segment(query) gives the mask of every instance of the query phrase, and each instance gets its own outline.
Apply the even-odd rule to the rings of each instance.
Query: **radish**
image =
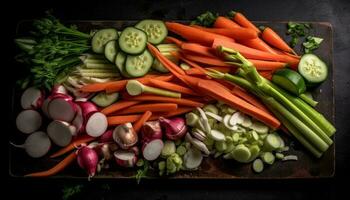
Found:
[[[164,146],[164,144],[161,139],[154,139],[154,140],[147,142],[144,143],[142,148],[142,152],[143,156],[146,160],[152,161],[158,158],[160,155]]]
[[[32,109],[40,108],[44,100],[44,92],[34,87],[29,87],[31,88],[26,89],[22,95],[21,98],[21,105],[23,109],[29,109],[34,108]]]
[[[125,150],[118,150],[114,152],[114,155],[116,162],[119,166],[126,167],[134,167],[138,159],[134,152]]]
[[[116,143],[123,149],[127,149],[133,146],[137,143],[138,139],[137,133],[134,130],[131,123],[125,123],[127,124],[123,124],[116,127],[113,132],[113,138]]]
[[[103,113],[99,112],[97,108],[93,103],[89,102],[77,102],[77,104],[81,107],[83,116],[85,123],[85,132],[89,135],[93,137],[98,137],[102,135],[107,129],[108,125],[107,118]]]
[[[50,118],[48,111],[48,106],[51,100],[50,98],[46,98],[43,102],[42,107],[41,105],[41,109],[45,116]]]
[[[77,151],[77,159],[78,165],[88,173],[89,177],[89,179],[95,175],[97,167],[99,161],[98,159],[98,155],[95,150],[87,146],[84,146]]]
[[[78,104],[77,106],[77,110],[76,115],[73,120],[71,124],[75,126],[77,130],[76,135],[81,134],[83,133],[85,129],[84,124],[84,120],[82,112],[82,110]]]
[[[51,146],[51,142],[49,138],[46,133],[45,133],[41,131],[37,131],[39,132],[35,132],[28,136],[23,145],[18,145],[11,143],[12,145],[16,147],[25,149],[26,153],[31,157],[34,158],[38,158],[43,156],[47,154]]]
[[[20,112],[17,117],[16,120],[16,125],[18,129],[19,130],[24,133],[30,134],[31,133],[38,130],[41,126],[42,122],[42,118],[40,114],[37,111],[33,110],[25,110],[21,112]]]
[[[190,148],[186,153],[184,156],[184,164],[187,169],[195,169],[199,167],[203,159],[203,156],[200,150],[194,148]]]
[[[182,138],[187,132],[187,127],[184,119],[179,117],[176,117],[171,119],[167,119],[163,117],[160,117],[159,120],[161,126],[164,130],[166,137],[171,140],[177,140]]]
[[[154,139],[162,139],[162,132],[159,121],[149,121],[144,124],[141,130],[142,140],[142,142],[145,142],[150,141]]]
[[[76,133],[76,129],[75,126],[71,125],[67,122],[56,120],[54,120],[49,124],[47,128],[47,132],[52,141],[57,145],[62,147],[66,146],[71,142],[73,135],[77,134]]]
[[[49,97],[51,99],[49,103],[48,104],[47,110],[50,117],[55,120],[59,120],[69,122],[71,122],[74,118],[76,114],[77,110],[77,106],[73,101],[72,97],[68,95],[60,94],[54,94],[53,96]]]
[[[68,95],[68,92],[66,88],[62,85],[54,85],[54,86],[51,91],[51,94],[63,94]]]
[[[48,111],[48,106],[53,97],[60,94],[67,95],[68,95],[67,91],[64,86],[60,85],[55,85],[52,89],[51,91],[51,95],[43,101],[42,106],[41,104],[41,108],[43,112],[45,115],[46,116],[50,118]]]
[[[114,141],[113,138],[113,130],[108,130],[102,134],[99,139],[99,142],[102,143],[112,142]]]

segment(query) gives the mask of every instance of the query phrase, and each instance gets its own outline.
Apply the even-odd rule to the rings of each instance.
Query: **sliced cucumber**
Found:
[[[112,40],[108,42],[105,47],[104,52],[105,56],[109,61],[114,63],[115,61],[116,56],[118,52],[118,44],[116,40]]]
[[[117,54],[115,61],[117,67],[119,71],[122,75],[123,76],[127,78],[128,78],[132,77],[126,72],[125,67],[126,57],[127,57],[125,53],[121,51]]]
[[[144,31],[147,33],[147,37],[149,42],[153,44],[158,44],[162,42],[164,40],[168,33],[167,29],[163,21],[159,20],[143,20],[136,24],[135,27]]]
[[[125,62],[125,69],[128,74],[133,77],[140,77],[145,75],[150,69],[153,62],[153,58],[151,54],[150,54],[148,50],[145,50],[142,54],[134,56],[132,55],[128,55]]]
[[[279,70],[278,70],[273,74],[272,81],[279,86],[297,96],[305,92],[306,88],[306,86],[303,78],[300,74],[293,70],[289,69],[281,69]]]
[[[263,134],[268,133],[269,129],[268,126],[267,126],[260,122],[256,121],[254,121],[250,127],[252,129],[261,134]]]
[[[147,36],[145,32],[139,29],[132,27],[128,27],[124,29],[121,34],[118,41],[120,49],[126,53],[136,55],[134,54],[139,54],[143,52],[146,48],[147,40]]]
[[[117,101],[119,97],[119,93],[112,93],[108,94],[104,92],[100,92],[102,93],[99,93],[90,100],[95,103],[97,105],[101,107],[106,107]]]
[[[104,53],[104,49],[106,44],[111,40],[116,40],[118,39],[118,35],[117,30],[112,28],[107,28],[109,29],[102,29],[96,32],[93,37],[92,40],[92,50],[96,53]]]
[[[328,68],[326,64],[319,58],[316,55],[312,54],[304,54],[301,58],[301,59],[298,66],[298,70],[299,72],[310,85],[315,84],[323,82],[327,78],[328,74]]]
[[[164,67],[162,63],[159,63],[161,62],[157,59],[154,59],[154,61],[152,65],[152,69],[153,69],[159,72],[164,73],[168,73],[169,71],[168,69]]]

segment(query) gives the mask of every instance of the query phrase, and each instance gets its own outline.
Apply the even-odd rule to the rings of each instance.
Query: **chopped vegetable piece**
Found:
[[[254,172],[259,173],[261,173],[263,171],[264,167],[264,165],[261,159],[257,159],[255,160],[254,161],[252,167],[254,171]]]

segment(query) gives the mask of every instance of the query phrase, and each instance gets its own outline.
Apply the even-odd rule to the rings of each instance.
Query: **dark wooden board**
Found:
[[[296,163],[295,161],[283,162],[279,161],[267,168],[261,174],[255,174],[251,169],[251,165],[238,163],[232,160],[228,160],[208,158],[204,160],[199,170],[191,172],[180,172],[167,178],[174,179],[283,179],[306,178],[326,178],[334,176],[335,164],[335,144],[332,145],[322,158],[316,159],[303,148],[295,139],[285,136],[287,143],[292,148],[288,153],[297,155],[299,159]],[[324,114],[327,119],[334,123],[334,98],[333,59],[333,34],[331,24],[322,22],[312,22],[313,29],[310,34],[324,38],[322,45],[315,52],[320,58],[324,60],[329,67],[329,78],[323,84],[312,91],[314,97],[319,103],[316,109]],[[28,173],[47,169],[59,162],[63,158],[53,159],[46,158],[35,159],[29,158],[23,150],[14,148],[9,145],[9,174],[13,177],[19,178]],[[130,25],[134,24],[134,21],[72,21],[72,23],[77,24],[80,30],[86,31],[107,27],[121,28]],[[19,101],[20,95],[18,91],[13,90],[13,97],[11,106],[13,111],[11,117],[13,124],[13,130],[9,135],[10,140],[16,143],[22,143],[26,136],[16,130],[14,121],[16,116],[20,111]],[[93,179],[127,179],[135,173],[133,169],[122,169],[112,164],[111,169],[100,173]],[[77,164],[73,164],[63,172],[50,178],[64,178],[75,179],[86,178],[85,172],[78,168]],[[256,22],[256,24],[271,27],[282,36],[285,36],[286,26],[286,22]],[[17,32],[20,34],[26,34],[29,21],[25,21],[19,24]],[[149,176],[157,178],[156,174],[151,172]],[[54,152],[58,148],[53,148],[50,153]],[[296,51],[300,52],[298,48]]]

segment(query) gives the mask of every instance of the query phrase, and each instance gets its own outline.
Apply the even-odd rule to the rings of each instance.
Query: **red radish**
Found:
[[[76,114],[77,110],[77,106],[73,101],[72,97],[68,95],[60,94],[55,94],[51,97],[48,97],[51,99],[49,103],[48,104],[47,110],[50,117],[55,120],[59,120],[69,122],[71,122],[74,118]]]
[[[99,143],[98,145],[93,148],[99,156],[100,157],[101,157],[106,160],[111,160],[113,156],[112,153],[110,146],[112,144],[106,143]]]
[[[50,118],[48,111],[48,105],[51,100],[50,98],[46,98],[43,102],[42,106],[41,107],[42,110],[45,116]]]
[[[130,150],[135,153],[136,156],[139,156],[140,152],[139,148],[136,146],[134,146],[129,149]]]
[[[76,133],[76,129],[75,126],[71,125],[67,122],[56,120],[54,120],[49,124],[47,128],[47,132],[52,141],[57,145],[62,147],[66,146],[71,142],[73,135],[77,134]]]
[[[83,116],[85,123],[85,132],[89,135],[93,137],[98,137],[102,135],[107,129],[108,125],[107,118],[103,113],[99,112],[97,108],[93,103],[89,102],[77,102],[77,104],[81,107]]]
[[[76,135],[81,134],[85,131],[84,122],[83,113],[82,115],[82,110],[78,104],[77,106],[77,110],[76,115],[73,120],[71,124],[75,126],[77,130]]]
[[[143,156],[146,160],[152,161],[158,158],[159,157],[164,146],[164,144],[162,140],[160,139],[154,139],[154,140],[147,142],[144,143],[142,148],[142,152]]]
[[[114,156],[117,164],[122,167],[134,167],[138,159],[134,152],[125,150],[118,150],[114,152]]]
[[[16,125],[18,129],[19,130],[24,133],[30,134],[31,133],[38,130],[41,126],[42,122],[42,118],[40,114],[37,111],[33,110],[25,110],[21,112],[20,112],[17,117],[16,120]]]
[[[137,143],[138,139],[137,133],[134,130],[131,123],[125,123],[127,124],[122,124],[116,127],[113,132],[113,138],[116,143],[123,149],[127,149],[133,146]]]
[[[114,141],[113,138],[113,130],[108,130],[102,134],[99,139],[99,142],[102,143],[112,142]]]
[[[25,90],[21,97],[21,105],[23,109],[29,109],[34,108],[32,109],[40,108],[43,102],[45,97],[44,92],[34,87],[30,87]]]
[[[54,85],[54,86],[51,91],[51,94],[63,94],[67,95],[68,93],[67,89],[62,85]]]
[[[161,139],[163,134],[162,133],[162,132],[159,121],[158,120],[156,121],[152,121],[146,122],[143,126],[141,130],[142,138],[142,142],[145,142],[150,141],[154,139]]]
[[[87,172],[89,176],[89,179],[95,175],[97,167],[99,161],[98,159],[98,155],[95,150],[89,147],[85,146],[84,146],[77,151],[77,159],[79,166]]]
[[[16,145],[12,143],[11,144],[16,147],[25,149],[26,152],[30,157],[37,158],[41,157],[47,154],[51,146],[51,142],[49,138],[45,132],[40,131],[36,132],[35,132],[28,136],[23,145]]]
[[[51,95],[43,101],[42,106],[41,104],[41,108],[43,112],[45,115],[46,116],[50,118],[48,111],[48,106],[53,97],[54,97],[60,94],[67,95],[68,95],[68,93],[64,86],[60,85],[56,85],[52,88],[51,93]]]
[[[179,117],[174,118],[170,119],[167,119],[163,117],[160,117],[159,120],[161,126],[164,130],[166,137],[171,140],[176,140],[180,139],[184,136],[187,131],[187,127],[184,119]]]

